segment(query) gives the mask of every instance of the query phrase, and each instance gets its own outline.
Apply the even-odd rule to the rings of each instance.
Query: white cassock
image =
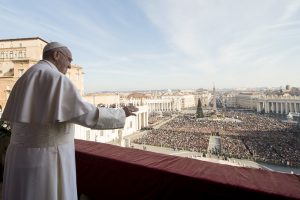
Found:
[[[123,109],[103,108],[97,108],[91,104],[83,100],[74,86],[66,76],[59,72],[51,62],[42,60],[30,68],[26,72],[16,83],[13,88],[1,118],[12,123],[12,131],[11,140],[8,148],[6,154],[3,185],[3,200],[75,200],[77,197],[75,159],[74,138],[74,123],[95,129],[112,129],[123,128],[125,123],[125,114]]]

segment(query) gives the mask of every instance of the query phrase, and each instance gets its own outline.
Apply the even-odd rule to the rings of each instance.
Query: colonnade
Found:
[[[181,109],[181,105],[179,100],[169,99],[131,99],[129,100],[121,101],[121,103],[130,104],[134,105],[135,106],[148,106],[148,112],[155,112],[162,111],[160,112],[176,111],[180,111]]]
[[[260,100],[259,98],[257,105],[257,112],[265,111],[265,113],[271,113],[269,112],[283,114],[287,114],[291,112],[296,113],[300,113],[300,99],[266,99]]]
[[[175,111],[178,109],[174,106],[174,102],[172,101],[165,101],[161,102],[157,101],[153,101],[151,102],[147,102],[148,107],[148,111],[150,112],[155,111],[163,111],[161,112],[168,111]]]

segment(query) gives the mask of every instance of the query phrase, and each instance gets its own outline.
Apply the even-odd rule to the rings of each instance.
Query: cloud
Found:
[[[152,23],[162,32],[170,47],[180,56],[179,63],[185,66],[186,70],[199,70],[205,75],[210,75],[212,79],[224,80],[225,86],[229,76],[235,78],[229,82],[240,84],[258,85],[269,81],[274,83],[276,78],[278,84],[281,80],[283,75],[289,73],[284,70],[283,66],[288,63],[290,68],[299,71],[296,66],[299,65],[299,60],[295,55],[296,52],[300,53],[298,45],[300,41],[299,32],[299,14],[300,2],[298,1],[232,1],[200,1],[196,0],[180,1],[173,0],[171,1],[144,1],[139,4]],[[253,81],[253,77],[262,77],[261,73],[274,74],[273,78],[266,76],[263,81]],[[249,80],[244,78],[245,75],[250,75]]]
[[[293,19],[293,17],[300,17],[296,15],[299,15],[300,5],[300,1],[296,0],[292,0],[294,1],[288,1],[291,3],[287,4],[284,14],[281,16],[280,21],[286,21],[291,19],[292,21]]]
[[[298,83],[295,74],[299,74],[300,55],[300,0],[254,0],[250,1],[236,0],[219,1],[215,0],[153,0],[149,1],[131,0],[126,2],[116,1],[92,1],[88,3],[80,1],[56,1],[36,3],[29,0],[29,2],[17,4],[13,1],[8,1],[0,5],[0,25],[5,28],[1,30],[0,36],[8,38],[38,36],[48,41],[59,41],[66,44],[72,50],[75,63],[84,67],[86,79],[91,82],[85,84],[95,86],[99,79],[109,81],[113,76],[114,82],[112,87],[158,87],[178,88],[187,87],[210,87],[213,80],[224,87],[231,86],[258,86],[274,84],[278,86],[287,79],[291,79],[290,84]],[[50,5],[57,3],[61,5],[53,9],[47,9]]]

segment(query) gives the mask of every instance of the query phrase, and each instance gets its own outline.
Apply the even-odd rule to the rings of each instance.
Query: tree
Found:
[[[196,114],[196,118],[203,118],[204,116],[202,108],[202,104],[200,99],[198,99],[198,102]]]

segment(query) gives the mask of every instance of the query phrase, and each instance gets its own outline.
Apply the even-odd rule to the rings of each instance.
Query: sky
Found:
[[[39,37],[47,41],[57,41],[63,43],[69,47],[73,54],[74,63],[83,67],[85,92],[139,90],[176,89],[193,89],[202,88],[211,89],[215,83],[216,88],[269,87],[279,87],[287,84],[300,88],[300,0],[128,0],[28,0],[24,1],[10,0],[0,0],[0,39],[7,39],[29,37]]]

